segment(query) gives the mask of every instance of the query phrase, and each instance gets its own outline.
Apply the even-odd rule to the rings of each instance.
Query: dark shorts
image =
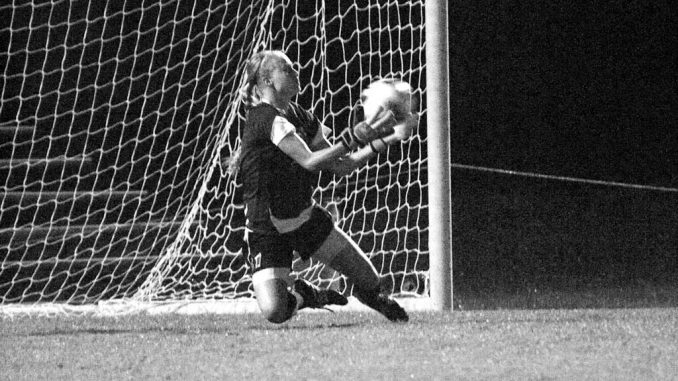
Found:
[[[311,256],[324,242],[334,227],[334,223],[330,214],[323,208],[317,205],[312,208],[311,218],[295,231],[283,234],[275,233],[265,233],[249,232],[247,241],[249,265],[252,273],[265,268],[291,268],[295,250],[303,260],[308,260]]]

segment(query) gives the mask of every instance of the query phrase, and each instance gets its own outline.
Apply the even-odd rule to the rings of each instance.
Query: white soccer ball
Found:
[[[389,110],[394,114],[396,121],[401,122],[405,120],[413,111],[412,90],[411,86],[406,82],[400,80],[390,79],[380,79],[370,84],[361,94],[361,101],[365,120],[369,120],[374,117],[380,110]]]

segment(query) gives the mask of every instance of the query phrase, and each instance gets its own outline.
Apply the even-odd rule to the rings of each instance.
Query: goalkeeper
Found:
[[[396,323],[407,321],[409,316],[397,302],[380,292],[379,277],[375,268],[356,243],[335,225],[329,212],[313,202],[312,195],[319,171],[328,171],[340,175],[348,174],[385,149],[388,144],[399,142],[411,135],[415,117],[410,115],[406,121],[396,122],[392,113],[385,111],[368,121],[364,121],[346,129],[335,144],[330,144],[326,138],[330,129],[322,124],[313,114],[290,100],[300,91],[298,74],[289,58],[282,51],[261,51],[253,56],[246,65],[247,80],[242,92],[243,101],[248,111],[242,137],[242,145],[235,166],[243,183],[247,233],[245,238],[249,250],[248,257],[252,270],[253,287],[259,308],[266,319],[275,323],[286,322],[301,308],[320,308],[327,305],[346,305],[347,299],[337,291],[320,289],[300,278],[292,282],[290,275],[294,252],[306,261],[311,257],[343,274],[354,287],[354,297]]]

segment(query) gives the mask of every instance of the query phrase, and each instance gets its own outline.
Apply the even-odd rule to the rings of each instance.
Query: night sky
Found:
[[[669,1],[651,2],[572,2],[507,1],[497,2],[482,0],[450,4],[452,161],[457,163],[566,176],[671,187],[678,187],[678,128],[677,124],[678,86],[676,64],[678,60],[677,3]]]

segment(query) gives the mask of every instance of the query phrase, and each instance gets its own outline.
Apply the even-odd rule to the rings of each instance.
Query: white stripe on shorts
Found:
[[[275,217],[269,212],[270,217],[271,221],[278,232],[282,234],[290,232],[295,230],[302,226],[306,222],[311,218],[313,208],[315,204],[313,204],[305,209],[296,217],[285,219],[279,219]]]

